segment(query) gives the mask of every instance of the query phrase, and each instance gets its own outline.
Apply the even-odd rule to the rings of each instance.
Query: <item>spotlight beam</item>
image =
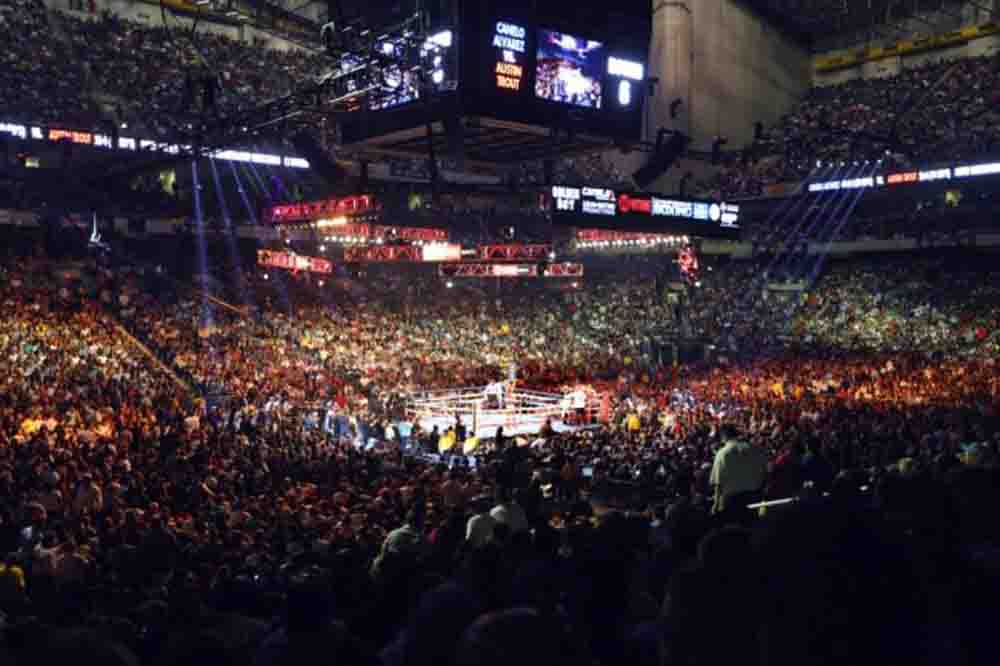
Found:
[[[197,160],[191,160],[191,173],[194,196],[196,229],[195,230],[195,240],[197,248],[202,292],[202,307],[201,326],[209,326],[212,322],[212,316],[207,296],[209,292],[208,275],[208,264],[201,190],[201,184],[197,167]]]
[[[226,241],[230,259],[236,271],[241,300],[245,304],[250,302],[245,287],[245,282],[242,262],[234,236],[235,232],[226,200],[222,189],[215,158],[210,158],[210,164],[218,200],[223,216],[226,234]],[[237,182],[237,187],[241,190],[241,185]]]
[[[248,199],[245,192],[245,188],[239,186],[242,182],[233,162],[229,162],[232,173],[238,185],[238,190],[247,212],[249,218],[255,227],[259,226],[259,221],[255,211]],[[278,294],[290,315],[292,312],[292,306],[287,291],[287,286],[280,271],[276,271],[275,276],[279,286]],[[260,245],[259,237],[255,234],[258,246]]]

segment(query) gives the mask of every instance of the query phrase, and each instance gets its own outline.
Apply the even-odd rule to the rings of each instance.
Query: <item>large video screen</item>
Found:
[[[536,94],[539,98],[586,108],[601,109],[602,81],[607,61],[606,49],[603,43],[576,37],[560,32],[542,29],[538,31],[538,39],[536,73]]]

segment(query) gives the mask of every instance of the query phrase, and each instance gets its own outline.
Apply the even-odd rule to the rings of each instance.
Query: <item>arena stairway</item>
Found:
[[[117,331],[145,355],[159,368],[166,374],[180,387],[189,393],[197,393],[193,386],[179,376],[177,372],[158,355],[124,326],[117,316],[112,315],[113,325]]]

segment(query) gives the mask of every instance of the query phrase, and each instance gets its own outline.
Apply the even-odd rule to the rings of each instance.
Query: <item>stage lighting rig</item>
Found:
[[[452,55],[455,42],[453,29],[448,27],[455,17],[417,9],[391,25],[375,28],[356,22],[341,24],[331,22],[322,27],[322,33],[333,62],[323,74],[304,82],[291,93],[252,108],[206,114],[182,136],[176,153],[139,164],[109,163],[95,178],[104,181],[212,154],[262,135],[292,132],[294,124],[314,125],[327,119],[367,110],[386,109],[418,99],[428,99],[437,91],[453,90],[457,85],[456,58]]]
[[[334,60],[333,66],[320,78],[321,82],[335,82],[335,98],[368,97],[368,108],[374,110],[387,108],[418,99],[437,89],[447,89],[451,64],[449,52],[453,44],[453,32],[446,28],[432,33],[425,28],[429,23],[422,12],[418,11],[394,24],[374,29],[358,21],[342,24],[332,21],[322,27],[321,34],[328,53]],[[358,105],[354,104],[344,110],[358,110]]]

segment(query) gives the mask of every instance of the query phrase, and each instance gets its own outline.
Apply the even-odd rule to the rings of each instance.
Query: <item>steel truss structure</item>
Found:
[[[331,66],[325,73],[290,93],[255,107],[212,116],[206,114],[187,136],[177,137],[182,149],[177,154],[157,157],[142,164],[122,164],[116,160],[101,170],[103,177],[121,177],[125,174],[213,155],[223,149],[271,132],[286,135],[290,125],[308,119],[337,118],[341,115],[386,107],[400,98],[406,74],[415,74],[420,86],[412,93],[412,99],[428,95],[432,89],[429,76],[436,58],[448,48],[427,31],[422,15],[416,14],[398,24],[382,30],[362,30],[351,44],[355,50],[339,50],[333,53]],[[392,43],[391,50],[382,45]]]
[[[247,133],[256,132],[290,121],[310,113],[329,115],[358,112],[368,108],[380,108],[400,95],[401,78],[405,72],[415,72],[422,83],[431,70],[433,61],[445,49],[422,30],[418,16],[376,35],[373,31],[360,51],[341,53],[327,72],[316,80],[289,94],[254,108],[207,123],[202,128],[203,146],[216,148],[236,142]],[[429,93],[429,85],[422,85],[425,89],[414,91],[414,98]],[[392,52],[380,49],[380,44],[393,44]]]

